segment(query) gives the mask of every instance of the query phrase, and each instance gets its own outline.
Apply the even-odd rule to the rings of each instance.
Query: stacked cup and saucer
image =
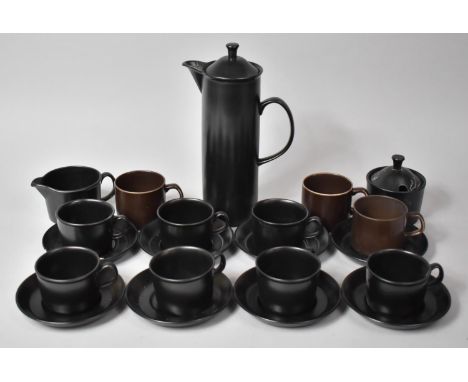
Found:
[[[239,247],[256,256],[256,266],[242,274],[235,283],[235,294],[238,304],[250,314],[272,325],[287,327],[294,327],[310,325],[332,313],[340,303],[340,287],[332,277],[321,269],[321,263],[317,256],[322,250],[324,237],[328,245],[328,234],[317,217],[311,216],[304,205],[290,200],[282,199],[268,199],[257,202],[252,209],[252,215],[247,223],[242,224],[236,232],[236,241]],[[249,226],[249,236],[238,231]],[[255,243],[255,247],[246,244],[248,237]],[[256,252],[250,251],[254,247]]]

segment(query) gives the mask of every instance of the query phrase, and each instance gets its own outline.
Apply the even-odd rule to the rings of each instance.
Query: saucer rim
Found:
[[[239,224],[235,231],[233,236],[233,240],[237,248],[239,249],[248,255],[252,257],[257,258],[259,254],[255,254],[247,250],[247,248],[242,244],[242,240],[239,240],[238,233],[241,228],[244,228],[252,222],[252,218],[248,218],[248,219]],[[323,225],[322,227],[323,231],[322,235],[323,235],[326,241],[326,245],[324,246],[323,250],[316,252],[318,253],[313,253],[310,249],[304,246],[298,247],[308,250],[316,256],[320,256],[322,254],[326,252],[330,245],[331,240],[330,233]],[[251,230],[249,230],[249,234],[252,234]]]
[[[365,282],[365,276],[366,266],[363,266],[349,273],[342,282],[341,289],[341,296],[344,303],[357,314],[382,327],[395,330],[415,330],[423,328],[433,324],[444,317],[448,312],[450,310],[452,301],[450,293],[447,287],[442,282],[434,286],[428,288],[428,292],[432,290],[436,287],[440,288],[446,296],[448,300],[448,303],[445,310],[438,311],[427,321],[403,324],[399,324],[381,320],[375,317],[370,316],[367,312],[378,314],[370,309],[365,312],[358,308],[354,302],[354,299],[349,299],[346,292],[350,288],[344,288],[351,283],[351,278],[360,278],[362,279],[359,285]],[[360,275],[361,272],[364,275]]]
[[[229,286],[229,291],[228,296],[225,301],[221,304],[218,310],[211,314],[202,316],[198,316],[185,321],[172,322],[153,318],[146,315],[141,309],[137,309],[134,305],[129,302],[128,295],[128,291],[135,280],[142,277],[146,277],[146,273],[150,273],[150,269],[145,269],[133,277],[126,286],[124,296],[125,304],[137,315],[142,318],[160,326],[172,328],[179,328],[199,325],[213,318],[227,308],[233,299],[234,289],[232,282],[223,272],[215,274],[213,278],[220,278],[224,281],[227,281]],[[212,307],[213,303],[209,306]]]
[[[130,228],[127,232],[131,232],[134,236],[133,240],[129,241],[129,244],[120,252],[108,257],[103,257],[99,254],[100,260],[106,261],[115,262],[125,257],[127,253],[133,249],[138,241],[139,235],[139,231],[133,223],[129,221],[124,221]],[[45,251],[50,251],[64,246],[54,246],[50,247],[46,245],[46,236],[51,232],[57,230],[58,234],[60,235],[57,224],[54,224],[48,228],[44,234],[42,238],[42,246]],[[131,234],[127,233],[122,236],[127,237]],[[113,218],[116,218],[115,214]],[[118,238],[114,240],[119,240]]]
[[[20,302],[20,293],[26,288],[31,289],[25,285],[33,282],[34,289],[39,288],[39,286],[35,272],[22,281],[15,294],[15,301],[18,308],[25,316],[34,321],[47,326],[57,328],[72,328],[87,325],[100,319],[114,309],[123,302],[126,285],[121,275],[118,275],[117,279],[109,285],[98,288],[101,290],[112,289],[117,285],[121,285],[120,293],[105,309],[97,311],[95,315],[88,316],[78,321],[73,320],[73,317],[77,315],[85,314],[85,312],[76,314],[64,315],[65,317],[69,317],[70,321],[50,321],[42,319],[32,313],[31,309],[25,309],[24,305]],[[27,304],[28,308],[29,304]]]
[[[341,226],[352,222],[352,217],[350,217],[338,223],[332,231],[330,231],[330,238],[333,245],[339,252],[352,259],[362,264],[366,264],[369,256],[358,252],[353,248],[353,250],[357,255],[352,254],[344,250],[343,246],[342,246],[338,240],[335,240],[335,235],[334,234]],[[423,252],[417,252],[411,251],[417,255],[422,257],[427,253],[429,246],[429,242],[427,236],[422,232],[421,236],[425,243]],[[404,247],[403,250],[407,250]]]
[[[257,268],[252,267],[239,276],[234,285],[234,293],[237,304],[245,311],[249,314],[255,317],[255,318],[273,326],[287,328],[303,327],[312,325],[332,314],[340,305],[342,300],[341,292],[341,288],[338,282],[328,273],[322,270],[319,272],[325,277],[334,284],[337,294],[337,301],[329,310],[325,310],[322,314],[309,320],[285,323],[287,322],[278,321],[268,317],[262,316],[253,311],[247,304],[243,304],[241,300],[238,296],[239,285],[241,278],[253,277],[250,274],[255,272]]]
[[[216,253],[218,252],[223,253],[229,249],[232,244],[234,240],[234,233],[231,226],[226,225],[227,229],[221,233],[217,233],[213,232],[210,237],[216,236],[220,236],[225,244],[223,246],[220,251],[216,251],[212,249],[208,250],[211,253]],[[155,256],[160,252],[155,252],[150,250],[146,245],[143,245],[141,239],[144,229],[153,224],[160,219],[158,217],[145,225],[138,231],[137,240],[139,247],[146,253],[151,256]],[[156,235],[152,234],[151,239]],[[225,240],[227,237],[228,241]]]

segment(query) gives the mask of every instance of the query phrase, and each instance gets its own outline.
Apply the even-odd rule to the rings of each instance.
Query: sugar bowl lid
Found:
[[[372,184],[386,191],[399,192],[409,192],[420,188],[423,183],[418,173],[408,168],[402,167],[403,162],[405,159],[404,155],[396,154],[392,155],[393,166],[384,167],[379,170],[374,172],[370,177]]]
[[[258,65],[250,62],[243,58],[244,57],[237,56],[237,50],[240,44],[233,42],[226,44],[228,51],[228,55],[220,58],[207,67],[206,72],[210,77],[221,80],[245,80],[257,77],[262,73],[262,68]]]

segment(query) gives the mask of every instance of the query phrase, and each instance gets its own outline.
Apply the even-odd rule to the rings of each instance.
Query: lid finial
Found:
[[[226,46],[228,49],[228,57],[230,62],[236,61],[237,55],[237,50],[239,46],[239,44],[234,42],[229,42],[231,43],[227,43]]]
[[[393,168],[396,170],[401,170],[403,161],[405,160],[405,157],[402,155],[398,154],[394,154],[392,157],[393,163]]]

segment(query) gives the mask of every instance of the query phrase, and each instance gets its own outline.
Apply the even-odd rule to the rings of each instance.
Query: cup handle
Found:
[[[365,196],[367,196],[369,195],[367,189],[366,189],[362,187],[356,187],[352,189],[352,194],[353,196],[359,193],[361,193]]]
[[[218,219],[223,221],[223,225],[218,228],[214,229],[216,228],[212,227],[212,232],[218,234],[220,234],[224,232],[227,228],[229,224],[229,218],[226,212],[222,211],[218,211],[214,213],[213,222],[213,224],[215,220]]]
[[[113,226],[114,228],[118,221],[123,221],[128,225],[133,226],[133,224],[126,216],[122,215],[116,215],[114,219]],[[114,232],[114,230],[113,229],[112,238],[114,239],[118,239],[124,236],[128,231],[128,229],[124,231]]]
[[[115,193],[115,179],[113,175],[109,172],[103,172],[101,176],[101,184],[106,177],[109,177],[112,181],[112,190],[105,196],[101,198],[101,200],[106,201],[112,197]]]
[[[164,186],[164,190],[166,193],[170,190],[173,189],[177,191],[179,195],[179,198],[183,198],[184,196],[182,189],[176,184],[174,183],[170,183],[172,184],[167,184]]]
[[[226,265],[226,259],[224,255],[220,252],[214,252],[213,255],[216,261],[219,257],[220,261],[219,265],[215,268],[213,273],[216,274],[221,273],[224,269]]]
[[[315,253],[319,250],[320,246],[320,242],[318,238],[318,236],[321,232],[323,228],[321,221],[321,219],[317,216],[311,216],[307,218],[306,223],[306,229],[307,231],[307,226],[312,223],[316,223],[319,225],[319,229],[309,234],[306,233],[304,238],[305,238],[306,243],[311,246],[310,250],[314,253]],[[313,245],[309,243],[314,243]]]
[[[423,217],[420,213],[414,212],[409,212],[407,215],[407,219],[411,217],[412,217],[416,219],[420,222],[420,228],[418,228],[412,231],[406,232],[405,230],[404,235],[408,237],[419,235],[423,233],[425,229],[425,221]]]
[[[97,274],[97,280],[100,287],[105,287],[110,285],[115,282],[118,276],[118,271],[116,266],[112,263],[103,263]],[[111,272],[112,276],[111,280],[104,282],[102,280],[102,275],[107,272]]]
[[[437,263],[432,263],[434,264],[430,264],[431,274],[434,269],[438,269],[438,274],[435,278],[430,280],[428,284],[429,286],[441,283],[444,277],[444,273],[443,269],[441,265]]]

